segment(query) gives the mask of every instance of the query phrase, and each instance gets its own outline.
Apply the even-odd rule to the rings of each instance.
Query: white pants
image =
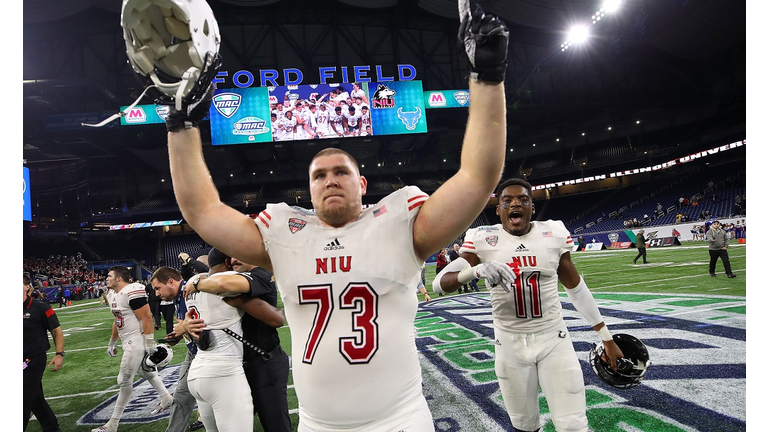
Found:
[[[541,427],[538,396],[540,386],[547,400],[555,428],[559,432],[586,432],[588,428],[584,382],[582,371],[566,327],[564,323],[553,328],[539,333],[511,333],[495,328],[495,337],[502,345],[496,345],[495,368],[504,402],[512,424],[518,429],[526,431],[535,431]]]
[[[243,371],[235,375],[219,377],[209,377],[188,379],[188,389],[197,401],[201,419],[207,432],[234,432],[239,431],[252,432],[254,422],[253,405],[250,387]]]
[[[338,428],[325,426],[311,425],[306,421],[302,420],[301,410],[299,421],[298,432],[398,432],[435,432],[433,419],[425,398],[422,396],[414,403],[406,405],[383,419],[374,421],[365,426],[357,428]]]

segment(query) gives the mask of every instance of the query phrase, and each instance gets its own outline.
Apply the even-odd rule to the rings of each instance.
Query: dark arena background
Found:
[[[640,337],[648,346],[653,364],[641,386],[625,390],[611,388],[598,379],[587,363],[587,353],[597,338],[561,290],[564,313],[584,372],[590,428],[595,431],[746,431],[746,355],[747,3],[715,0],[622,0],[617,10],[603,10],[601,0],[490,0],[480,2],[485,11],[499,15],[510,29],[506,90],[508,137],[504,177],[525,177],[534,187],[535,220],[562,219],[574,239],[587,247],[572,252],[573,261],[590,286],[609,327]],[[48,285],[44,290],[61,321],[68,353],[62,371],[44,373],[43,389],[64,431],[88,431],[104,423],[114,407],[118,361],[105,355],[112,315],[88,291],[102,281],[110,265],[126,264],[143,280],[158,266],[180,267],[179,252],[202,256],[210,248],[183,219],[175,200],[170,177],[165,126],[150,97],[138,102],[145,110],[98,128],[81,126],[102,121],[135,101],[146,88],[128,64],[120,21],[120,0],[24,0],[23,5],[23,137],[25,219],[23,223],[24,270]],[[307,168],[312,157],[324,147],[338,147],[355,156],[368,183],[365,206],[409,184],[431,194],[458,170],[466,116],[467,69],[458,54],[456,0],[209,0],[221,30],[223,66],[218,88],[244,93],[268,86],[264,97],[337,88],[350,92],[357,81],[372,95],[380,83],[402,92],[417,87],[417,106],[400,131],[383,124],[370,135],[221,144],[216,141],[215,110],[201,126],[205,159],[223,202],[254,218],[268,203],[283,202],[311,209]],[[493,329],[488,291],[440,296],[431,292],[435,256],[425,266],[429,303],[421,296],[415,327],[427,398],[439,431],[512,431],[494,373]],[[119,431],[165,431],[167,415],[151,416],[157,397],[145,380],[138,379]],[[700,229],[719,219],[731,232],[731,262],[737,278],[709,278],[707,246]],[[649,243],[647,265],[634,264],[636,233],[642,228]],[[177,345],[173,363],[161,373],[172,392],[184,351]],[[498,223],[493,196],[472,227]],[[60,308],[54,290],[62,284],[83,294]],[[580,43],[568,34],[570,26],[586,25],[590,37]],[[289,399],[294,430],[298,427],[298,403],[291,385]],[[542,396],[543,431],[554,431]],[[285,351],[291,352],[287,325],[279,330]],[[34,417],[27,430],[41,430]]]

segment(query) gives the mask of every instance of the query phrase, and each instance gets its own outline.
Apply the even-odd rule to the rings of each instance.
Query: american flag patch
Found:
[[[387,211],[386,206],[383,206],[379,208],[374,210],[373,213],[374,217],[378,217],[386,213]]]
[[[542,231],[542,236],[545,237],[553,237],[553,235],[551,231],[544,231],[543,233]]]

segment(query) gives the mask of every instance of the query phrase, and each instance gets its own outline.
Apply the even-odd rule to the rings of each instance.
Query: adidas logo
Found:
[[[337,238],[336,239],[325,246],[323,250],[329,251],[332,250],[339,250],[344,249],[344,246],[342,246]]]
[[[497,338],[495,341],[495,345],[497,345],[501,346],[501,344],[499,340]]]
[[[520,244],[515,250],[515,252],[528,252],[528,249],[523,245],[525,244]]]

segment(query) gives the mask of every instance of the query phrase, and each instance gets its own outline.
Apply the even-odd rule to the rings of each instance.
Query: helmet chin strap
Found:
[[[93,127],[101,127],[109,123],[114,120],[125,116],[127,112],[137,105],[138,103],[144,96],[149,89],[157,87],[157,85],[151,85],[146,87],[139,97],[129,106],[120,112],[117,113],[96,124],[81,123],[82,126]]]
[[[101,127],[109,123],[114,120],[125,116],[131,109],[135,107],[144,96],[149,89],[156,88],[167,94],[171,92],[175,89],[174,101],[176,110],[179,111],[182,109],[182,103],[184,95],[194,86],[200,74],[200,70],[193,66],[186,70],[181,78],[180,82],[169,85],[163,83],[159,80],[154,72],[150,73],[149,75],[154,84],[146,87],[139,97],[129,106],[120,112],[115,114],[96,124],[81,123],[82,126],[95,127]]]

